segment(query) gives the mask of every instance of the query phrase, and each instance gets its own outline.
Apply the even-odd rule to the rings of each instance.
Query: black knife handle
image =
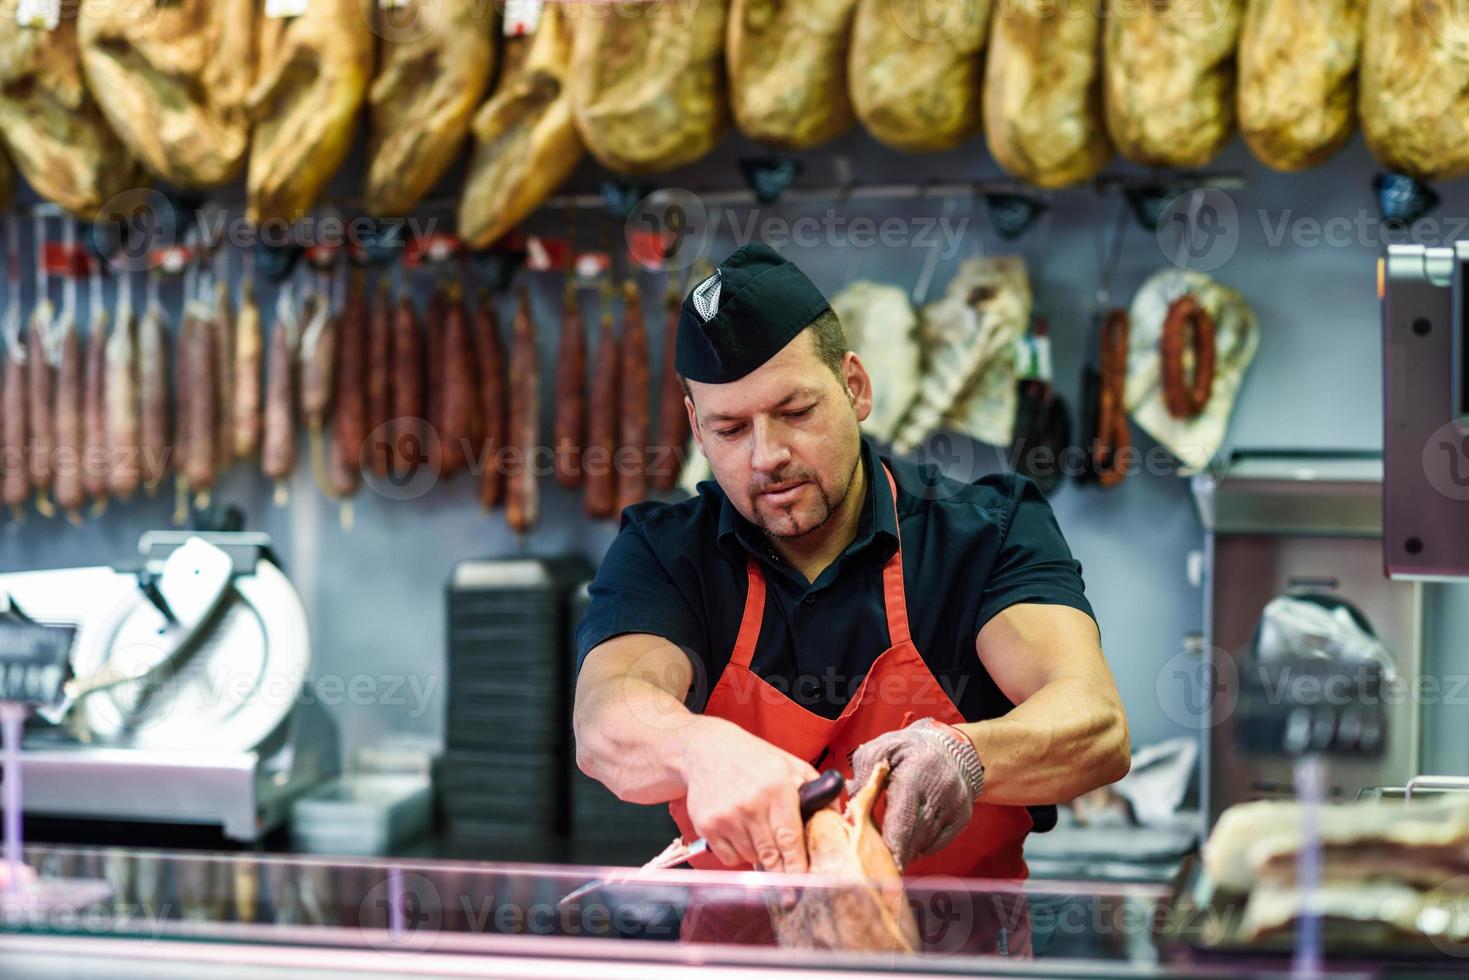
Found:
[[[809,820],[816,812],[824,808],[839,796],[845,786],[845,779],[839,771],[832,769],[825,771],[817,778],[802,785],[798,790],[801,817],[803,821]]]

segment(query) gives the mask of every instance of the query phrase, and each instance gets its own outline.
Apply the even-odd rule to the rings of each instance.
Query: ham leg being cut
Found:
[[[853,796],[842,814],[831,808],[819,810],[806,822],[806,838],[810,874],[850,880],[851,884],[823,884],[805,888],[792,907],[772,906],[771,915],[777,942],[787,948],[914,953],[920,945],[916,923],[903,891],[900,872],[873,819],[873,810],[890,772],[886,762],[877,764],[868,782]]]

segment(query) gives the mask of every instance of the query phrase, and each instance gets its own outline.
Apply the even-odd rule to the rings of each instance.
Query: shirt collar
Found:
[[[879,458],[873,446],[865,436],[861,438],[861,464],[865,470],[867,486],[856,535],[838,560],[879,545],[883,559],[891,555],[898,541],[898,531],[892,491],[880,465],[874,465]],[[718,545],[732,558],[742,562],[746,553],[767,559],[774,556],[773,550],[761,531],[739,513],[720,487],[718,491],[721,501],[718,528]]]

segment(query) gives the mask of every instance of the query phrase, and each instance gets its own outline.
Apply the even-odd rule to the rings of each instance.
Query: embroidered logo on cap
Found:
[[[695,288],[692,296],[695,308],[706,323],[712,320],[718,311],[722,278],[720,270],[716,269],[713,274]]]

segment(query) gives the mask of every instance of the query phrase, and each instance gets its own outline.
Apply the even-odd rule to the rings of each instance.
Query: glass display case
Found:
[[[506,864],[340,860],[299,857],[52,847],[30,847],[26,859],[42,878],[105,882],[107,898],[78,909],[11,891],[0,900],[0,976],[215,977],[385,975],[539,977],[690,977],[694,971],[716,974],[1008,975],[1062,977],[1224,977],[1286,975],[1285,960],[1172,962],[1160,953],[1158,938],[1195,927],[1175,921],[1171,886],[1048,881],[1019,884],[929,878],[888,885],[797,876]],[[701,931],[704,942],[681,941],[680,934],[698,921],[723,925]],[[568,902],[563,900],[593,880],[602,883]]]

